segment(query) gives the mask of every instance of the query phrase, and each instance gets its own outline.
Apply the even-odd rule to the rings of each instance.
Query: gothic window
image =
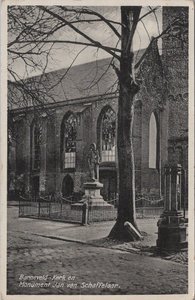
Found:
[[[36,122],[33,124],[32,133],[32,166],[33,170],[40,170],[41,152],[41,130],[40,126],[38,122]]]
[[[155,170],[158,166],[158,135],[159,137],[158,130],[157,121],[154,113],[152,113],[150,118],[149,129],[149,168],[154,168]]]
[[[104,162],[115,161],[116,155],[116,114],[111,108],[107,108],[104,112],[101,119],[101,161]]]
[[[77,126],[77,119],[75,115],[71,113],[71,114],[67,115],[69,116],[63,120],[62,127],[62,138],[63,152],[62,150],[63,156],[63,160],[62,158],[63,164],[63,168],[75,168],[76,160],[76,146]]]

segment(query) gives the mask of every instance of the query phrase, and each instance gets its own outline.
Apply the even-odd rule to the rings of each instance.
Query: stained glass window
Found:
[[[115,161],[116,153],[116,113],[110,108],[108,108],[105,112],[102,117],[101,128],[101,158],[102,162],[109,161]]]
[[[63,128],[64,136],[63,142],[64,144],[64,168],[75,168],[76,158],[76,147],[77,127],[77,119],[75,115],[71,114],[64,120]]]

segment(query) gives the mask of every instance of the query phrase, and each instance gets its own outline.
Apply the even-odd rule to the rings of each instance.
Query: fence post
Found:
[[[38,207],[38,219],[40,216],[40,200],[39,198]]]
[[[49,198],[49,217],[50,219],[51,209],[51,202]]]
[[[88,223],[88,203],[86,202],[84,202],[82,208],[82,225],[86,226]]]
[[[60,204],[60,217],[62,217],[62,213],[63,201],[61,197]]]
[[[143,200],[145,200],[142,195],[142,201],[140,202],[142,202],[141,206],[142,212],[142,219],[144,219],[144,211],[145,201]]]
[[[21,214],[21,200],[19,196],[19,218]]]

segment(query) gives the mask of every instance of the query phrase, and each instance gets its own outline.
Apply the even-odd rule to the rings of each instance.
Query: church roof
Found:
[[[70,68],[61,69],[46,73],[42,75],[29,78],[25,81],[27,84],[27,89],[29,89],[29,96],[30,94],[29,101],[26,100],[24,105],[17,105],[17,103],[11,105],[11,109],[15,108],[27,106],[31,106],[32,104],[32,100],[30,100],[33,96],[37,97],[36,89],[40,94],[40,100],[42,96],[41,93],[43,94],[46,99],[46,103],[52,103],[75,99],[83,98],[87,98],[92,96],[108,94],[115,92],[117,87],[117,82],[118,82],[116,74],[110,63],[113,63],[112,58],[106,58],[97,60],[83,64],[73,66]],[[135,62],[139,60],[145,50],[144,48],[139,51],[135,52]],[[119,61],[114,61],[115,65],[119,64]],[[28,105],[26,104],[28,101]]]

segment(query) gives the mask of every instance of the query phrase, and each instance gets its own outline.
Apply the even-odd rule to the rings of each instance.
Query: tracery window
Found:
[[[37,122],[36,121],[33,125],[32,132],[32,166],[33,170],[40,170],[41,154],[41,128],[39,123]]]
[[[103,113],[101,121],[101,158],[102,162],[115,161],[116,157],[116,113],[110,108],[109,108]]]
[[[62,125],[62,137],[63,149],[63,153],[64,157],[63,158],[63,162],[64,168],[75,168],[76,162],[76,147],[77,127],[77,119],[75,115],[71,113],[72,114],[69,114],[67,118],[64,119]]]

